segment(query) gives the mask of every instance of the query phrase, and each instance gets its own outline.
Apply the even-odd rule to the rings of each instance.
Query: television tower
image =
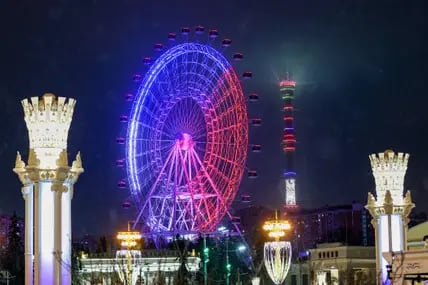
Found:
[[[27,165],[23,162],[19,153],[17,154],[14,171],[18,176],[23,185],[22,192],[25,202],[25,284],[30,285],[34,284],[39,285],[51,284],[60,285],[71,285],[71,202],[73,195],[73,186],[83,170],[79,152],[71,166],[68,165],[67,148],[68,131],[71,124],[75,100],[70,98],[67,103],[65,97],[56,97],[52,94],[44,94],[42,98],[32,97],[30,102],[26,99],[22,100],[25,120],[29,135],[29,152]]]
[[[295,88],[296,84],[295,81],[289,80],[287,75],[287,79],[280,81],[280,91],[281,97],[283,101],[283,111],[284,115],[283,118],[284,122],[283,137],[282,141],[283,149],[286,155],[286,165],[284,174],[285,182],[285,207],[296,207],[296,191],[295,187],[296,183],[296,174],[294,166],[294,160],[296,145],[296,140],[293,123],[294,119],[293,101]]]

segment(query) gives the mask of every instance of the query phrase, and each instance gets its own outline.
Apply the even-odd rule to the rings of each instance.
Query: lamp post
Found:
[[[230,277],[232,274],[232,265],[230,262],[230,257],[229,253],[241,254],[245,252],[247,250],[247,246],[243,245],[245,244],[240,244],[236,247],[235,248],[232,242],[233,249],[230,249],[229,242],[230,237],[228,234],[226,237],[226,247],[225,251],[226,255],[226,285],[230,285]],[[240,270],[238,264],[235,264],[236,269],[236,273],[237,279],[236,284],[240,284],[240,275],[241,277]]]
[[[230,258],[229,253],[232,252],[238,253],[242,253],[246,251],[248,247],[245,242],[240,244],[237,248],[233,249],[229,249],[229,239],[233,235],[227,227],[221,225],[215,231],[211,232],[206,232],[201,235],[203,244],[201,256],[203,257],[203,280],[204,278],[203,284],[206,285],[208,284],[208,273],[207,266],[210,260],[209,257],[210,253],[210,249],[207,245],[206,237],[221,237],[225,238],[225,265],[224,263],[226,273],[224,278],[226,279],[225,284],[228,285],[230,284],[230,278],[232,271],[232,265],[230,262]]]
[[[206,245],[206,237],[204,234],[203,239],[203,258],[204,256],[203,263],[203,267],[204,281],[204,285],[207,285],[207,264],[209,261],[209,249]]]
[[[229,285],[231,272],[231,265],[229,261],[229,246],[228,248],[229,241],[229,237],[226,237],[226,285]]]
[[[125,249],[125,251],[127,259],[127,269],[122,279],[124,280],[121,280],[127,284],[133,284],[132,277],[132,257],[133,259],[132,251],[136,246],[141,239],[142,237],[140,232],[136,231],[131,231],[130,227],[130,223],[128,221],[128,231],[118,232],[117,237],[117,238],[120,242],[122,249]],[[119,270],[118,271],[120,276],[121,271]]]
[[[274,239],[275,241],[265,242],[264,247],[264,263],[267,271],[270,277],[275,284],[281,284],[285,279],[287,275],[290,268],[291,262],[291,253],[292,255],[291,243],[288,241],[283,241],[279,240],[285,236],[286,232],[291,229],[290,223],[286,220],[279,220],[276,211],[275,214],[275,219],[266,221],[263,226],[263,230],[267,231],[269,237]]]

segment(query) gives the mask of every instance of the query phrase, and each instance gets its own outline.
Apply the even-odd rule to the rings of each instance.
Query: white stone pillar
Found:
[[[54,209],[55,201],[55,192],[51,191],[52,183],[43,181],[38,183],[39,192],[38,195],[39,199],[38,204],[36,207],[36,213],[38,213],[38,227],[34,230],[39,238],[38,243],[39,251],[35,254],[40,263],[36,271],[38,271],[38,280],[36,280],[35,284],[40,285],[51,284],[55,284],[54,271],[55,256],[54,241],[54,234],[55,225],[54,221],[55,213]]]
[[[33,201],[33,195],[34,197],[33,188],[33,184],[28,184],[22,187],[22,192],[25,202],[25,262],[25,285],[33,285],[33,257],[34,259],[33,250]]]
[[[67,101],[65,97],[57,97],[52,94],[44,94],[42,98],[32,97],[30,101],[26,99],[21,101],[24,111],[24,118],[27,126],[29,139],[29,147],[28,166],[22,160],[18,151],[14,169],[24,187],[23,192],[26,205],[26,234],[25,238],[26,252],[26,285],[71,285],[71,208],[72,186],[83,171],[82,163],[79,152],[70,167],[68,163],[67,150],[68,133],[74,110],[75,100],[71,98]],[[27,185],[33,185],[32,195],[28,194]],[[34,255],[33,262],[30,262],[32,253]]]
[[[62,193],[61,202],[62,207],[61,226],[61,233],[62,243],[61,241],[62,249],[62,285],[71,285],[71,275],[70,273],[72,269],[71,251],[72,247],[72,239],[71,216],[71,202],[73,195],[73,184],[66,184],[67,189]]]
[[[62,236],[61,223],[62,214],[61,211],[62,203],[61,199],[62,195],[62,185],[53,185],[54,188],[51,190],[54,192],[55,198],[54,213],[55,211],[54,222],[54,254],[55,258],[54,265],[55,285],[62,285],[62,265],[63,267],[62,257],[61,234]]]
[[[33,267],[34,277],[34,281],[33,279],[34,284],[39,284],[40,274],[39,270],[40,266],[40,242],[39,244],[40,236],[40,210],[39,212],[40,206],[40,198],[39,191],[40,191],[38,183],[35,183],[33,188],[34,194],[33,193],[34,202],[33,207],[34,207],[33,211],[34,217],[34,227],[33,234],[34,239],[33,244],[34,248]]]

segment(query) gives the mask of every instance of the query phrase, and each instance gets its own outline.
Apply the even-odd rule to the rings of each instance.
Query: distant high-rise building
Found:
[[[293,258],[305,258],[305,254],[308,254],[310,249],[316,248],[317,244],[326,243],[339,242],[345,245],[354,246],[370,246],[374,245],[374,229],[371,224],[370,215],[367,209],[360,202],[353,202],[353,204],[319,207],[321,208],[307,209],[299,208],[293,211],[289,211],[285,217],[289,221],[292,226],[292,230],[289,234],[288,239],[292,242],[293,252]],[[250,244],[257,243],[259,238],[263,237],[261,230],[261,226],[265,220],[273,216],[274,211],[260,206],[254,206],[239,210],[234,214],[240,217],[241,226]]]
[[[308,249],[315,248],[317,244],[323,243],[340,242],[346,245],[367,246],[374,244],[374,231],[370,221],[370,213],[359,203],[355,202],[349,205],[327,206],[315,209],[303,209],[287,214],[287,217],[293,226],[293,250],[296,258],[299,254],[304,254]]]

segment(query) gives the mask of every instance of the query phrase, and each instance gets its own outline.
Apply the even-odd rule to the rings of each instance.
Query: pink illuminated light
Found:
[[[282,80],[282,82],[281,80],[279,84],[280,86],[281,87],[295,87],[296,83],[295,81],[289,80]]]

